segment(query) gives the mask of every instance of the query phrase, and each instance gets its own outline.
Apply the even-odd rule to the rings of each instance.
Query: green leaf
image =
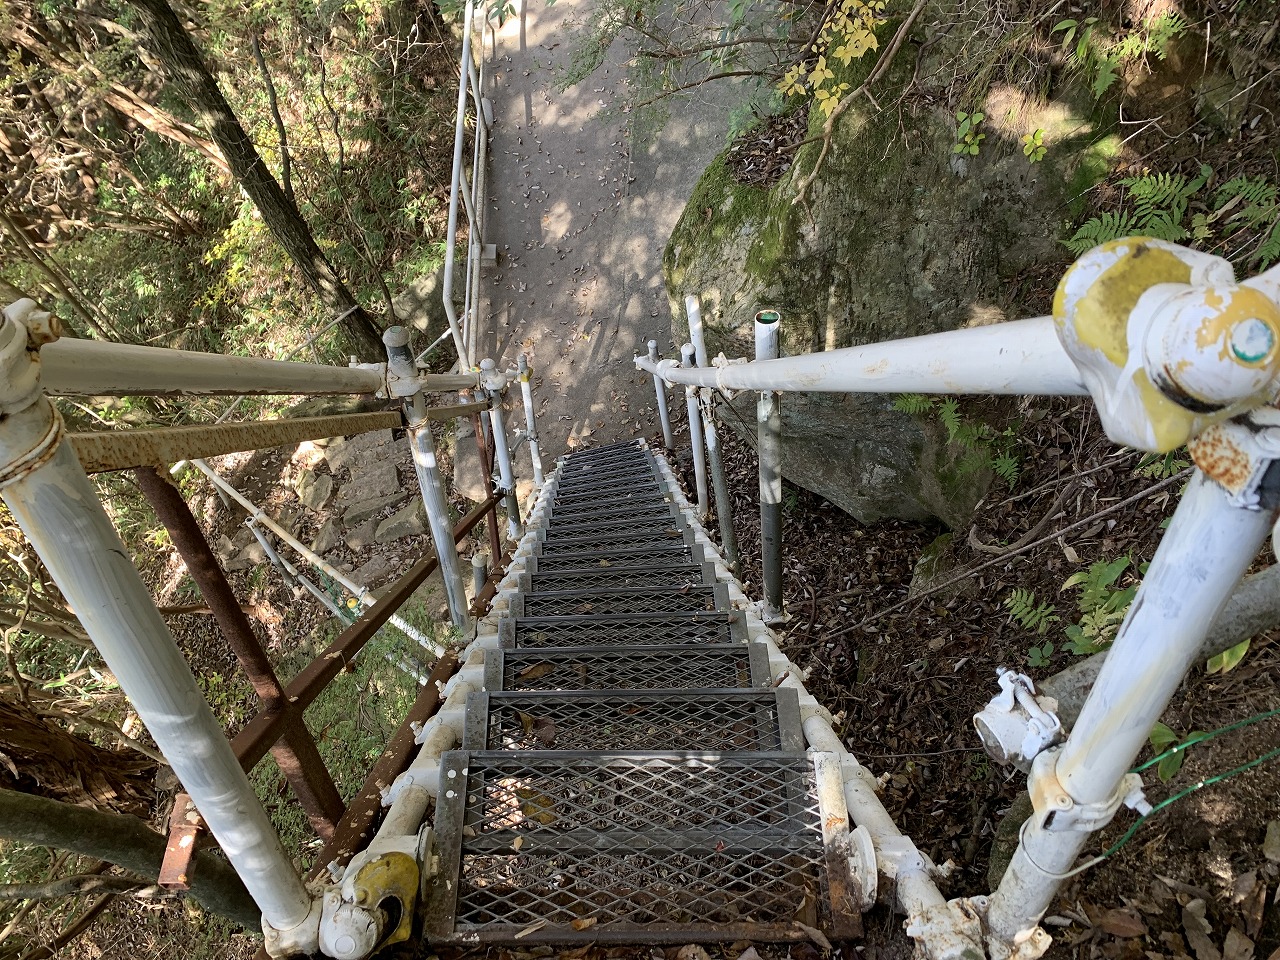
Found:
[[[1148,738],[1154,752],[1158,753],[1162,752],[1178,742],[1178,734],[1162,722],[1156,722]]]
[[[1162,783],[1167,782],[1177,774],[1183,763],[1185,756],[1184,752],[1180,751],[1172,754],[1165,757],[1158,763],[1156,768],[1158,777]]]
[[[1225,674],[1241,663],[1250,648],[1251,639],[1247,639],[1238,644],[1209,659],[1206,665],[1206,673],[1211,675],[1217,673]]]

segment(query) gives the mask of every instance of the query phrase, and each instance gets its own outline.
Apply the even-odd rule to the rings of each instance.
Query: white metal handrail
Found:
[[[496,36],[488,16],[480,17],[480,55],[478,68],[473,52],[476,13],[474,0],[467,0],[463,16],[463,36],[459,64],[459,83],[456,111],[442,300],[449,326],[447,331],[414,358],[420,364],[445,339],[452,337],[461,370],[474,368],[478,339],[479,274],[484,244],[484,195],[488,154],[488,137],[492,123],[483,94],[487,72],[484,41],[486,31],[492,43],[496,44]],[[462,312],[460,320],[454,301],[454,282],[460,201],[467,217],[468,233]],[[473,111],[475,130],[470,178],[464,168],[463,149],[469,109]]]

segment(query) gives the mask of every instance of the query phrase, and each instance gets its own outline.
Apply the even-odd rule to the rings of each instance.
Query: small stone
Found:
[[[390,495],[402,492],[395,464],[375,461],[369,464],[352,463],[352,481],[344,486],[341,495],[344,500],[361,500]]]
[[[388,506],[398,502],[402,497],[398,494],[387,496],[379,496],[357,502],[348,507],[343,515],[344,524],[348,527],[356,526],[379,513]]]
[[[378,522],[377,518],[371,518],[348,532],[345,538],[347,546],[354,551],[361,551],[374,542]]]
[[[330,517],[320,528],[311,546],[312,551],[321,554],[326,553],[338,545],[341,539],[337,521]]]
[[[1280,863],[1280,821],[1272,820],[1267,825],[1266,834],[1263,845],[1263,853],[1267,860],[1273,863]]]
[[[333,491],[333,481],[331,476],[327,474],[318,475],[313,471],[308,469],[302,471],[294,485],[295,492],[301,502],[313,512],[319,512],[327,502]]]
[[[350,441],[339,438],[334,438],[325,449],[325,459],[332,473],[336,474],[345,466],[347,462],[357,451]]]
[[[427,521],[423,504],[420,499],[411,503],[378,525],[375,538],[378,543],[388,543],[405,537],[422,535],[427,530]]]
[[[386,557],[375,556],[354,571],[351,575],[352,580],[361,586],[370,587],[376,586],[394,572],[394,566]]]
[[[224,534],[219,537],[215,551],[220,560],[225,564],[233,558],[238,551],[235,544]]]

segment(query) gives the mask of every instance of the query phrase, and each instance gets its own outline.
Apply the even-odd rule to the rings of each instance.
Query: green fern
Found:
[[[1048,602],[1038,602],[1034,592],[1024,588],[1016,588],[1004,601],[1004,606],[1008,610],[1012,620],[1025,629],[1040,635],[1045,634],[1053,623],[1059,622],[1060,618],[1055,615],[1056,607]]]
[[[958,402],[953,398],[946,398],[937,407],[939,418],[948,432],[948,442],[957,442],[963,425],[963,421],[958,408]]]
[[[1125,211],[1115,212],[1108,211],[1097,217],[1092,218],[1079,227],[1073,236],[1063,243],[1074,254],[1078,256],[1098,245],[1125,236],[1133,235],[1137,232],[1131,215]]]
[[[922,415],[933,409],[935,401],[931,397],[921,394],[901,394],[893,401],[892,408],[896,411],[912,415]]]
[[[1020,461],[1014,456],[1007,453],[996,457],[991,465],[994,471],[1010,488],[1017,484],[1020,474]]]

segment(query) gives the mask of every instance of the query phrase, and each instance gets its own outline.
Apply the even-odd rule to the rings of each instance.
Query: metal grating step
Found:
[[[575,508],[595,505],[610,499],[593,490],[566,494],[557,493],[552,502],[556,508],[567,507]],[[667,491],[660,481],[655,480],[640,483],[625,485],[610,495],[614,500],[647,496],[664,496]]]
[[[514,597],[511,608],[515,616],[545,616],[579,614],[640,613],[674,611],[705,611],[729,609],[727,589],[723,584],[699,586],[692,581],[677,588],[672,586],[553,591]]]
[[[717,582],[714,566],[710,564],[700,565],[665,565],[645,567],[614,567],[606,561],[606,565],[588,569],[539,573],[522,578],[521,587],[529,596],[547,593],[569,591],[588,594],[607,589],[667,587],[678,590],[689,584],[712,586]]]
[[[688,612],[547,617],[505,617],[498,623],[500,643],[505,648],[590,647],[616,644],[634,646],[685,644],[715,644],[746,643],[748,637],[741,612]],[[644,650],[636,650],[633,655],[644,656]]]
[[[646,450],[646,446],[637,438],[607,444],[593,447],[564,455],[561,459],[565,461],[591,459],[601,456],[605,456],[627,450]]]
[[[667,528],[652,530],[634,530],[618,529],[583,533],[552,530],[541,531],[539,545],[541,556],[558,556],[565,555],[588,556],[624,547],[633,547],[638,549],[657,548],[683,545],[690,546],[695,542],[692,534],[678,523]]]
[[[537,572],[573,569],[599,565],[602,560],[613,566],[643,566],[668,563],[678,564],[702,561],[703,553],[700,545],[693,546],[674,540],[670,545],[647,547],[629,547],[610,550],[567,552],[555,554],[543,554],[541,543],[535,549],[532,569]]]
[[[561,468],[557,486],[557,491],[573,488],[585,489],[589,486],[602,484],[620,476],[634,476],[649,479],[658,479],[659,473],[654,462],[648,455],[634,458],[573,466],[566,465]]]
[[[611,532],[644,531],[668,529],[676,529],[676,523],[679,518],[677,509],[673,506],[660,513],[648,513],[633,517],[608,517],[598,520],[552,522],[547,529],[557,534],[585,535]]]
[[[763,644],[730,644],[680,645],[654,645],[638,649],[604,646],[569,648],[500,649],[487,651],[485,662],[485,690],[574,690],[697,689],[715,687],[738,689],[771,686],[767,654]]]
[[[520,751],[558,750],[591,751],[740,751],[804,753],[804,741],[796,691],[782,688],[775,691],[734,691],[708,690],[681,692],[616,691],[565,695],[559,692],[498,692],[470,694],[467,704],[467,723],[462,749]]]
[[[556,527],[576,524],[603,523],[626,519],[643,521],[656,520],[663,517],[675,517],[671,502],[659,496],[620,503],[608,500],[588,508],[564,509],[556,506],[548,518],[551,524]]]
[[[444,755],[441,781],[458,787],[442,790],[436,818],[442,882],[434,883],[427,907],[427,935],[449,941],[603,942],[802,939],[806,934],[795,921],[848,936],[861,929],[856,903],[849,898],[848,855],[829,856],[822,822],[847,815],[841,799],[820,788],[811,758],[754,753],[731,755],[667,753],[631,757],[560,752],[518,754],[456,751]]]

